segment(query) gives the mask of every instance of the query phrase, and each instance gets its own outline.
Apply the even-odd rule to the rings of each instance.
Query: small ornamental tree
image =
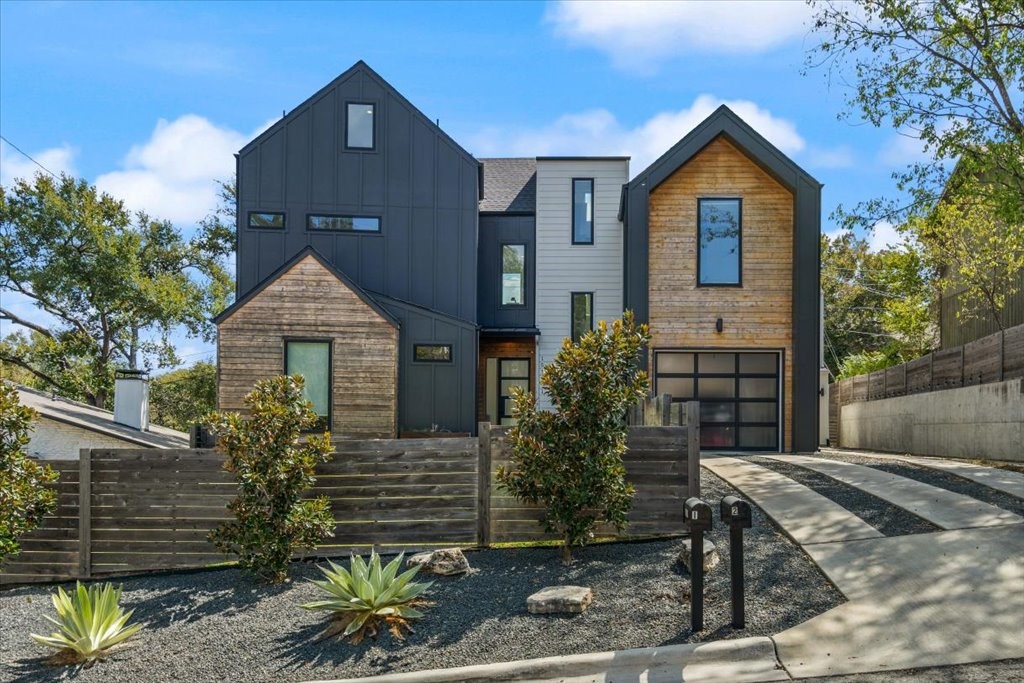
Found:
[[[36,414],[34,410],[19,403],[16,388],[0,381],[0,565],[9,557],[20,553],[19,537],[39,526],[45,515],[54,511],[56,507],[56,490],[48,485],[58,479],[58,474],[49,467],[27,456],[24,447],[29,442],[29,431]]]
[[[314,547],[333,533],[334,521],[326,498],[303,499],[303,494],[315,484],[314,470],[317,464],[328,460],[333,450],[329,433],[309,434],[301,444],[300,435],[318,424],[319,419],[303,396],[303,378],[297,375],[276,377],[258,382],[244,400],[251,414],[248,419],[232,412],[214,413],[207,418],[218,440],[218,449],[226,455],[225,469],[237,476],[240,493],[227,507],[235,518],[210,533],[210,540],[225,553],[238,555],[240,566],[261,578],[276,583],[286,580],[290,558],[297,549]]]
[[[622,457],[626,449],[627,426],[625,420],[627,409],[645,396],[649,385],[647,374],[637,368],[637,358],[649,339],[647,325],[636,325],[632,312],[626,312],[621,320],[614,321],[610,327],[603,321],[575,345],[567,338],[552,363],[544,368],[540,382],[553,402],[556,411],[538,411],[532,394],[513,389],[513,414],[517,424],[509,430],[510,466],[498,469],[497,481],[520,501],[543,506],[544,513],[540,523],[546,532],[560,535],[563,563],[571,563],[573,545],[585,545],[597,523],[610,523],[619,531],[625,527],[634,489],[626,481]]]

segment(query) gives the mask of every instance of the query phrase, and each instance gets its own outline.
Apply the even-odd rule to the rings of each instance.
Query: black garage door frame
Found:
[[[733,397],[703,399],[709,402],[734,403],[734,418],[732,422],[717,423],[722,426],[732,424],[735,428],[733,446],[719,448],[724,451],[784,451],[785,438],[785,348],[717,347],[659,347],[652,350],[655,393],[673,393],[659,388],[659,380],[676,378],[689,379],[734,379],[736,383]],[[777,405],[775,426],[777,431],[775,449],[760,447],[739,447],[739,426],[757,426],[758,423],[744,423],[739,416],[739,403],[773,402]],[[760,399],[752,398],[740,399],[739,379],[770,378],[776,379],[775,397]],[[741,372],[739,354],[772,354],[777,356],[775,373]],[[735,366],[732,372],[701,372],[699,354],[704,353],[736,354]],[[662,372],[659,368],[659,357],[661,353],[693,354],[694,368],[689,372]],[[682,396],[672,395],[672,402],[683,402],[695,399],[701,401],[701,396]],[[702,426],[713,427],[716,423],[702,421]],[[696,390],[699,395],[699,382],[695,382]],[[717,447],[705,447],[715,451]]]

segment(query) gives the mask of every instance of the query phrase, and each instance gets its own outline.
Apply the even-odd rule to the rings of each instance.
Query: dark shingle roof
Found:
[[[484,167],[484,198],[479,205],[479,210],[485,212],[534,212],[536,204],[536,160],[532,158],[492,158],[480,160]]]

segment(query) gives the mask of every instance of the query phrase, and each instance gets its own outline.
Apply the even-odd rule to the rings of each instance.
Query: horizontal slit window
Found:
[[[422,362],[448,363],[452,362],[452,344],[414,344],[414,361]]]
[[[259,229],[284,229],[285,225],[285,216],[283,212],[250,212],[248,215],[248,227]]]
[[[307,218],[307,226],[309,230],[344,232],[380,232],[380,218],[376,217],[317,214],[310,214]]]

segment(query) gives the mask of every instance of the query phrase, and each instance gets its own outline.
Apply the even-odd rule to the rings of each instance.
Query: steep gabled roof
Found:
[[[290,120],[317,100],[328,91],[357,73],[364,73],[376,81],[385,90],[408,107],[419,118],[451,144],[468,159],[476,161],[475,157],[438,126],[436,122],[428,117],[387,81],[362,60],[360,60],[298,105],[240,149],[237,154],[241,155],[247,152],[261,141],[268,138],[281,129]]]
[[[536,160],[532,158],[485,158],[480,160],[483,167],[483,199],[479,204],[479,211],[484,212],[534,212],[536,208]]]
[[[352,291],[366,304],[388,322],[397,329],[400,325],[399,321],[369,294],[346,275],[331,264],[312,246],[306,246],[288,261],[265,278],[244,296],[237,300],[223,311],[213,318],[214,323],[219,324],[229,318],[232,314],[307,257],[311,256],[330,273]]]
[[[644,183],[651,191],[697,154],[708,144],[719,136],[725,136],[748,157],[790,190],[794,189],[801,178],[820,188],[820,183],[744,121],[727,106],[723,104],[667,151],[640,173],[628,184],[632,187]]]

